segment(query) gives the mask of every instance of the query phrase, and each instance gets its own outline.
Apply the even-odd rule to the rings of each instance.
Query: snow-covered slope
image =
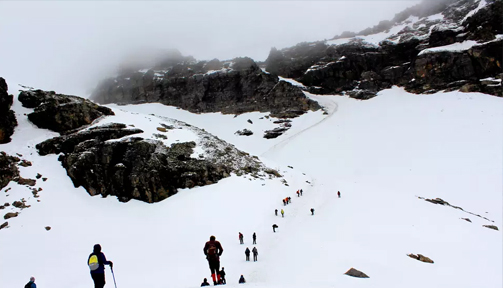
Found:
[[[492,224],[501,228],[502,221],[503,119],[502,99],[482,94],[453,92],[414,96],[397,87],[379,92],[380,96],[368,101],[361,101],[341,96],[310,96],[321,102],[327,113],[311,112],[292,121],[292,128],[277,139],[262,139],[263,131],[276,127],[265,114],[249,113],[237,116],[214,114],[193,114],[176,108],[153,104],[122,106],[110,105],[125,124],[135,124],[133,115],[150,114],[177,119],[206,130],[252,155],[258,155],[265,164],[280,171],[289,186],[285,186],[280,179],[255,179],[233,176],[213,185],[185,190],[159,203],[151,204],[135,201],[120,203],[114,198],[90,197],[83,188],[75,188],[54,155],[39,157],[33,146],[56,134],[35,128],[23,114],[28,112],[16,101],[14,106],[20,125],[13,136],[13,141],[0,148],[10,154],[20,153],[34,164],[30,167],[20,167],[22,177],[34,178],[40,172],[48,181],[36,181],[42,189],[38,203],[27,188],[12,182],[0,194],[0,204],[24,198],[33,206],[22,210],[18,217],[9,219],[9,228],[0,230],[0,288],[24,285],[32,274],[40,287],[89,287],[93,285],[86,262],[94,244],[100,243],[106,256],[113,261],[117,288],[198,287],[204,277],[209,278],[209,270],[201,248],[211,235],[215,235],[225,248],[221,261],[227,273],[228,287],[234,287],[242,273],[247,280],[248,287],[502,287],[502,233],[481,226]],[[251,246],[251,235],[257,233],[258,262],[245,262],[244,249]],[[417,198],[439,198],[495,222],[446,206],[436,205]],[[353,266],[369,275],[370,279],[357,279],[342,274]],[[407,258],[407,253],[422,254],[434,260],[434,265]],[[233,133],[244,128],[253,130],[252,137],[239,136]],[[283,208],[281,198],[292,196],[292,203]],[[240,246],[237,236],[239,231],[245,234],[245,244]],[[112,275],[107,267],[107,287],[113,287]],[[274,209],[285,209],[285,217],[274,216]],[[298,199],[294,191],[303,188],[305,194]],[[270,226],[275,223],[279,226],[276,234]],[[9,206],[1,212],[20,210]],[[315,208],[315,216],[310,216],[310,207]],[[471,218],[471,224],[459,218]],[[335,196],[339,189],[343,198]]]

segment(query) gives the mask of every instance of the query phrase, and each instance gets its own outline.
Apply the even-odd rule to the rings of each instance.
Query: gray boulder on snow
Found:
[[[347,272],[343,273],[346,275],[359,278],[369,278],[369,276],[362,272],[354,268],[350,268]]]

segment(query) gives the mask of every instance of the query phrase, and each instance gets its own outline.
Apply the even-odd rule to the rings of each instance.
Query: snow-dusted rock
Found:
[[[14,113],[11,108],[13,101],[13,96],[7,93],[8,89],[7,83],[4,78],[0,77],[0,144],[10,142],[10,136],[14,133],[14,129],[17,124],[17,121]]]

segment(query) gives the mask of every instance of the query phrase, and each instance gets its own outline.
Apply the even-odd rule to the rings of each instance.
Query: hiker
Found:
[[[275,229],[278,228],[278,225],[274,224],[272,225],[273,231],[274,233],[275,231]]]
[[[304,190],[300,189],[300,195],[302,196],[303,191]]]
[[[255,247],[252,249],[254,262],[255,262],[257,261],[258,251],[256,247]]]
[[[292,203],[291,202],[291,197],[286,198],[288,199],[288,204]]]
[[[296,193],[299,198],[300,196],[300,191],[298,190],[297,189]]]
[[[223,266],[220,272],[219,270],[219,273],[222,284],[226,284],[225,274],[226,276],[226,274],[224,270],[224,268]]]
[[[210,285],[207,281],[207,278],[204,278],[203,283],[202,281],[201,287],[207,286],[211,286]]]
[[[25,286],[25,288],[36,288],[35,279],[33,276],[31,278],[30,276],[30,280]]]
[[[341,199],[341,194],[339,190],[337,193],[339,199],[340,197]]]
[[[281,209],[281,214],[283,218],[284,216],[284,211],[285,210]]]
[[[112,270],[113,266],[112,261],[108,261],[105,256],[101,251],[101,247],[99,243],[93,246],[93,253],[90,254],[88,258],[88,265],[90,269],[90,273],[95,285],[95,288],[103,288],[105,284],[105,269],[104,265],[109,265]]]
[[[314,214],[314,208],[311,208],[310,210],[312,214],[313,216]]]
[[[250,251],[248,247],[247,247],[245,251],[246,259],[246,261],[249,261]]]
[[[275,216],[278,216],[278,209],[275,209]]]
[[[239,234],[239,236],[240,244],[244,244],[244,239],[243,241],[244,237],[243,235],[240,231]]]
[[[241,284],[246,283],[245,279],[243,275],[241,275],[239,279],[239,284]]]
[[[252,236],[253,240],[253,244],[256,244],[256,233],[254,232]]]
[[[220,275],[216,275],[216,271],[217,273],[220,269],[219,268],[220,264],[219,259],[223,252],[223,248],[218,240],[217,242],[215,236],[210,236],[210,240],[207,242],[205,244],[203,251],[206,256],[206,258],[208,261],[211,273],[211,276],[215,286],[219,283],[216,281],[220,279]]]
[[[283,201],[284,206],[286,206],[286,199],[281,200]]]

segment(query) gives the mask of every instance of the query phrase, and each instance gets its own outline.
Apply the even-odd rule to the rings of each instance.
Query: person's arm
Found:
[[[100,257],[102,257],[102,260],[101,258],[103,265],[111,265],[109,266],[113,267],[113,263],[112,261],[108,261],[103,253],[101,253]]]
[[[219,243],[221,242],[217,242],[218,244],[218,246],[217,246],[219,250],[219,251],[218,255],[221,256],[223,252],[223,249],[221,244]]]
[[[203,251],[204,255],[208,256],[207,255],[208,244],[207,242],[203,248]]]

